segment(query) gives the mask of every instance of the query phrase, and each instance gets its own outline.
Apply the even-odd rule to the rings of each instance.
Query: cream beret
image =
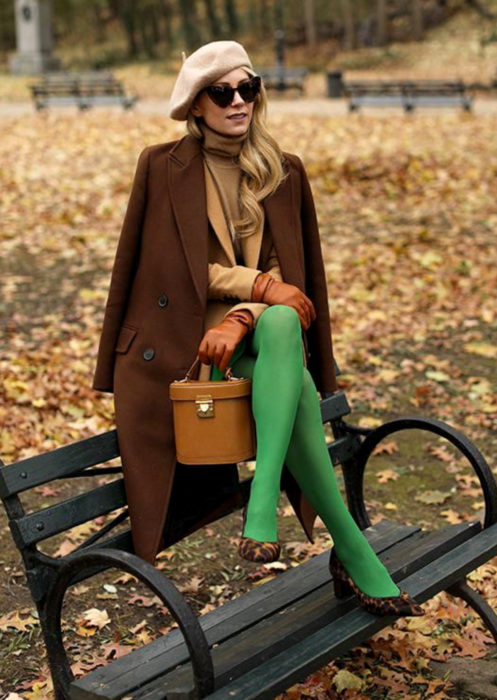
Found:
[[[190,108],[199,91],[233,69],[240,67],[244,68],[250,76],[256,75],[247,53],[242,45],[232,40],[224,40],[207,43],[185,58],[175,83],[170,99],[169,116],[173,119],[182,121],[186,120]]]

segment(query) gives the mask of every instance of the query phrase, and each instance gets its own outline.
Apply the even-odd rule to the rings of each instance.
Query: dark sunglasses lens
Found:
[[[260,76],[254,76],[250,81],[246,82],[239,86],[238,91],[240,95],[245,102],[253,102],[260,90]]]
[[[228,86],[209,86],[206,90],[209,96],[215,104],[221,107],[226,107],[232,102],[234,94],[234,89]]]
[[[210,86],[206,88],[206,90],[209,96],[215,104],[223,108],[227,107],[233,100],[235,89],[230,86]],[[260,76],[255,76],[250,80],[241,84],[237,89],[244,102],[253,102],[260,90],[261,82]]]

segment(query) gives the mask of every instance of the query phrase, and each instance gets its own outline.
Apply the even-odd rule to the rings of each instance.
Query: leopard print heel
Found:
[[[329,567],[332,576],[335,594],[337,598],[343,597],[352,591],[357,595],[360,606],[369,612],[381,616],[391,615],[400,616],[419,616],[424,614],[423,608],[405,591],[401,591],[400,595],[396,596],[382,597],[372,597],[362,592],[356,585],[347,573],[336,553],[333,547],[330,554]]]
[[[279,559],[281,548],[279,542],[262,542],[242,535],[238,548],[238,554],[243,558],[253,562],[264,563],[269,563]],[[245,526],[247,507],[245,506],[243,510],[243,515],[242,534]]]

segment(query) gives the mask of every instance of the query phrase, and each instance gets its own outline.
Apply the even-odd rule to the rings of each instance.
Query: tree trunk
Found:
[[[216,11],[214,0],[204,0],[205,8],[211,36],[213,41],[219,39],[222,35],[222,33],[220,21]]]
[[[317,34],[316,31],[315,8],[315,4],[314,0],[304,0],[305,18],[305,25],[306,43],[310,48],[314,48],[316,45]]]
[[[180,0],[179,7],[181,16],[183,33],[187,49],[191,52],[197,49],[200,44],[200,40],[197,17],[196,13],[195,0]]]
[[[238,15],[235,3],[235,0],[225,0],[225,12],[228,29],[229,33],[231,37],[235,37],[239,34],[240,24]]]
[[[161,0],[161,8],[162,14],[164,21],[164,38],[168,46],[172,46],[173,42],[172,29],[171,23],[172,17],[172,13],[171,0]]]
[[[386,0],[377,0],[377,44],[381,46],[385,45],[387,41],[387,11]]]
[[[268,0],[259,0],[259,36],[262,38],[266,38],[271,35],[271,30],[272,26],[270,12],[268,5]]]
[[[143,8],[139,14],[139,24],[142,46],[148,58],[155,60],[156,56],[154,48],[153,33],[151,18],[151,8]]]
[[[95,42],[98,44],[104,42],[106,38],[106,32],[105,23],[102,11],[102,7],[98,3],[93,3],[92,7],[94,19]]]
[[[341,0],[341,6],[344,25],[344,50],[351,50],[355,48],[355,32],[354,17],[352,7],[351,0]]]
[[[150,22],[153,40],[154,46],[160,42],[161,36],[159,10],[158,6],[154,3],[151,9]]]
[[[422,13],[421,0],[411,0],[412,4],[412,20],[413,36],[415,40],[421,40],[423,33],[423,18]]]
[[[120,15],[126,33],[128,45],[128,58],[135,58],[138,54],[138,47],[136,35],[136,10],[134,0],[124,0],[121,4]]]

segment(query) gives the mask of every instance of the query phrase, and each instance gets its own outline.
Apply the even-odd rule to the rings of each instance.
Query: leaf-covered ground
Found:
[[[466,431],[497,470],[496,330],[497,326],[495,236],[497,229],[497,119],[453,112],[377,119],[368,114],[344,118],[273,117],[269,124],[284,149],[298,153],[305,162],[315,197],[327,273],[336,357],[342,371],[340,379],[353,408],[351,421],[370,427],[399,414],[419,413],[443,419]],[[3,120],[0,144],[0,284],[0,425],[0,457],[7,463],[114,427],[112,397],[90,389],[111,267],[137,158],[142,147],[180,137],[184,126],[159,117],[98,110],[80,115],[47,114]],[[401,620],[279,697],[283,698],[476,698],[433,674],[429,661],[445,661],[454,657],[481,658],[493,650],[493,640],[474,613],[462,602],[443,593],[425,604],[426,616]],[[365,495],[373,522],[385,517],[430,528],[482,517],[482,494],[468,466],[440,440],[401,434],[381,445],[368,470]],[[322,526],[315,545],[309,546],[286,501],[281,498],[280,533],[284,551],[279,564],[257,570],[236,557],[241,516],[233,514],[163,553],[158,564],[181,588],[197,612],[205,612],[330,546],[329,536]],[[74,669],[78,675],[142,645],[172,625],[157,599],[129,577],[113,571],[75,587],[64,608],[65,634]],[[19,556],[12,543],[3,509],[0,515],[0,691],[32,700],[52,697],[43,646]],[[24,502],[27,509],[50,505],[84,488],[74,481],[41,488]],[[470,582],[495,607],[497,558],[470,575]],[[97,526],[90,523],[46,545],[47,551],[63,554],[72,549]]]

